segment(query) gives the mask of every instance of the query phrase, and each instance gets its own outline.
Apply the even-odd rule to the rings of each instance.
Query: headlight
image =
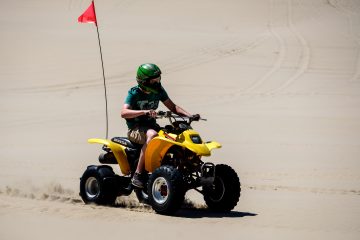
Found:
[[[202,142],[202,140],[199,135],[191,135],[190,137],[193,143],[197,144],[201,144]]]

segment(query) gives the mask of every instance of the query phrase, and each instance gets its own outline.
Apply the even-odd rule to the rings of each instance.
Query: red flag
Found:
[[[88,8],[80,17],[79,15],[78,22],[83,23],[95,23],[96,26],[97,24],[97,22],[95,10],[94,2],[93,0],[91,4]]]

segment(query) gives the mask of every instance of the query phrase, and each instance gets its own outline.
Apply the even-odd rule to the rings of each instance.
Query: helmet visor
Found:
[[[149,79],[145,81],[140,81],[138,80],[139,85],[143,90],[148,91],[154,93],[158,93],[161,89],[161,76],[157,76],[159,77]]]
[[[157,76],[159,77],[153,78],[149,80],[148,81],[150,85],[156,84],[161,82],[161,76]]]

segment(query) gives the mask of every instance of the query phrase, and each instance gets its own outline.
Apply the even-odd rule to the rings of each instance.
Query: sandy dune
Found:
[[[0,2],[0,109],[1,113],[0,124],[0,239],[111,239],[125,237],[153,239],[165,236],[172,239],[198,238],[203,239],[360,239],[360,2],[356,0],[285,0],[163,1],[107,0],[95,2],[102,44],[109,99],[109,118],[110,136],[123,136],[126,132],[126,126],[119,113],[128,89],[135,84],[134,75],[138,65],[145,62],[156,62],[163,70],[163,84],[174,101],[190,112],[202,114],[208,121],[193,124],[205,140],[218,140],[224,147],[214,152],[209,161],[229,164],[239,173],[242,184],[242,197],[231,214],[217,214],[206,211],[202,198],[198,193],[188,192],[190,202],[174,217],[161,216],[154,213],[148,206],[137,203],[135,197],[119,198],[116,207],[103,207],[83,204],[78,194],[79,178],[87,165],[98,164],[97,157],[101,150],[99,146],[86,144],[89,137],[105,137],[105,112],[100,59],[95,25],[89,24],[77,24],[77,18],[89,5],[91,1],[34,1],[15,0]]]

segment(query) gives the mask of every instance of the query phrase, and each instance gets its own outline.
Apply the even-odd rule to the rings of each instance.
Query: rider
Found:
[[[131,88],[128,93],[121,111],[121,117],[126,119],[126,121],[128,128],[128,136],[129,140],[138,144],[143,144],[141,150],[137,168],[131,181],[134,186],[142,189],[144,185],[141,178],[141,174],[144,170],[145,166],[145,153],[147,145],[150,141],[152,139],[157,136],[160,129],[159,125],[156,122],[155,118],[157,114],[155,110],[157,109],[160,101],[172,112],[182,116],[190,117],[192,115],[177,105],[169,98],[167,93],[161,84],[161,71],[157,65],[150,63],[139,65],[136,78],[138,85]]]

